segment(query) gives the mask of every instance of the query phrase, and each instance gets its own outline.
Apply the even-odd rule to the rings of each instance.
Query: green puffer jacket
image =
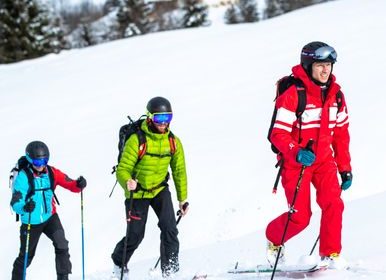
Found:
[[[167,175],[169,165],[171,166],[172,174],[177,195],[178,201],[182,202],[187,199],[187,178],[184,153],[181,141],[175,135],[176,145],[176,151],[171,158],[170,153],[169,132],[162,134],[158,134],[150,131],[145,120],[140,127],[145,132],[146,138],[146,153],[136,166],[138,157],[139,143],[138,136],[135,134],[131,135],[125,144],[121,159],[118,165],[116,175],[118,181],[124,190],[126,199],[130,194],[127,188],[127,181],[135,176],[142,188],[147,189],[151,189],[157,186],[164,181]],[[149,192],[141,190],[136,191],[133,196],[134,199],[149,198],[155,197],[164,187],[161,187]],[[156,156],[153,155],[162,155]]]

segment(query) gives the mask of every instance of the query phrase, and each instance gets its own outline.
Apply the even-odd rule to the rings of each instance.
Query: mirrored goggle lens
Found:
[[[315,52],[314,57],[315,59],[320,60],[329,59],[335,62],[337,58],[337,54],[334,48],[333,48],[329,46],[325,46],[325,47],[318,48]]]
[[[41,158],[37,159],[32,159],[32,164],[37,167],[39,167],[46,166],[48,162],[48,158]]]
[[[170,123],[172,119],[173,115],[172,113],[154,113],[152,117],[153,122],[159,124]]]

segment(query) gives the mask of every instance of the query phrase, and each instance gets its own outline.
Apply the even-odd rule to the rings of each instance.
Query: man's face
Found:
[[[166,132],[169,124],[168,123],[164,123],[160,124],[153,122],[154,126],[158,132],[162,134]]]
[[[330,62],[314,62],[312,65],[312,78],[322,83],[326,83],[328,80],[330,76],[332,68],[332,63]]]
[[[45,169],[45,166],[40,166],[40,167],[33,165],[33,167],[36,171],[41,172]]]

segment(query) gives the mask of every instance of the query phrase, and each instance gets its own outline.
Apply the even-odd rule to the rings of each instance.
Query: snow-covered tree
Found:
[[[239,6],[245,23],[246,22],[256,22],[260,19],[259,18],[257,7],[258,7],[257,4],[256,0],[239,0]]]
[[[53,20],[45,6],[34,0],[0,0],[0,63],[8,63],[20,61],[25,59],[34,58],[50,53],[59,52],[63,45],[63,33],[58,22]]]
[[[183,27],[193,27],[206,26],[210,24],[210,20],[209,22],[208,17],[209,10],[207,5],[202,2],[204,1],[198,0],[187,0],[185,5],[184,5],[183,9],[185,13],[183,20]]]
[[[259,19],[258,11],[257,8],[258,8],[256,0],[240,0],[234,4],[230,4],[232,5],[226,10],[224,18],[226,23],[229,24],[248,22],[257,22]]]
[[[120,0],[118,7],[117,18],[119,25],[119,31],[122,38],[128,37],[136,35],[143,34],[156,31],[156,24],[154,20],[151,16],[151,14],[154,10],[154,4],[145,0]]]
[[[266,3],[265,18],[270,18],[289,12],[297,9],[315,4],[330,1],[332,0],[266,0]]]
[[[227,9],[225,12],[224,19],[225,19],[225,23],[230,24],[232,24],[241,23],[243,19],[242,18],[241,12],[239,6],[234,4],[231,4]]]

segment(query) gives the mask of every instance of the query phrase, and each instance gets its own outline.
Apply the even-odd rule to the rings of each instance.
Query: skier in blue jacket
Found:
[[[29,266],[34,256],[40,236],[43,233],[52,241],[55,248],[57,280],[67,280],[72,268],[69,252],[68,241],[66,240],[64,230],[56,210],[56,201],[54,193],[54,189],[59,185],[73,192],[79,193],[82,189],[86,187],[87,183],[84,177],[80,176],[77,180],[73,180],[56,168],[47,165],[49,158],[49,151],[47,145],[40,141],[33,141],[26,146],[26,158],[28,161],[26,168],[21,170],[15,179],[11,204],[14,211],[21,217],[20,238],[20,249],[19,254],[13,265],[12,280],[22,280],[25,272],[25,266]],[[27,263],[25,264],[27,237],[28,235],[28,254]]]

